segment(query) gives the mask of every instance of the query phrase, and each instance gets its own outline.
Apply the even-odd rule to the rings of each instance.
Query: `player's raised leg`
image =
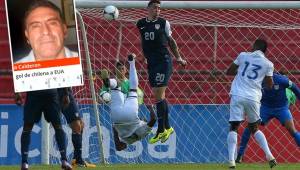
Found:
[[[259,124],[260,120],[257,121],[252,123],[249,123],[248,127],[249,127],[250,132],[253,134],[255,139],[259,145],[263,150],[266,156],[266,158],[269,162],[270,168],[272,168],[277,165],[277,163],[269,148],[268,143],[263,132],[258,129]]]
[[[128,122],[135,123],[139,121],[138,112],[139,105],[138,104],[138,97],[137,90],[139,82],[138,83],[138,78],[136,69],[135,64],[135,59],[136,55],[134,54],[130,54],[129,56],[128,54],[129,70],[129,91],[124,103],[124,110],[122,114],[127,117]]]
[[[277,163],[269,148],[268,143],[263,132],[259,130],[259,126],[261,121],[260,114],[260,103],[258,102],[247,99],[246,98],[244,102],[245,104],[245,111],[247,115],[248,119],[248,127],[251,133],[252,134],[253,134],[255,139],[259,145],[263,150],[266,156],[266,158],[269,162],[270,167],[272,168],[277,165]]]
[[[300,147],[300,134],[296,129],[294,125],[293,119],[289,120],[287,120],[284,124],[285,127],[289,132],[294,139],[298,147]]]
[[[131,90],[135,90],[136,91],[138,87],[138,78],[136,69],[135,64],[135,60],[136,56],[135,54],[131,54],[129,55],[128,56],[128,61],[130,66],[129,71],[129,78],[130,88]]]

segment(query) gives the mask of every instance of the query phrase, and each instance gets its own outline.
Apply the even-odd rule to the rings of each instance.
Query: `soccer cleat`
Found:
[[[29,168],[29,167],[28,163],[22,163],[21,168],[21,170],[28,170]]]
[[[65,160],[62,160],[61,169],[64,170],[72,170],[72,166]]]
[[[148,142],[151,144],[153,144],[161,140],[166,134],[166,129],[164,132],[158,133],[154,136],[155,137],[150,138]]]
[[[131,54],[129,54],[128,57],[128,61],[133,61],[136,57],[137,56],[133,53]]]
[[[229,161],[229,169],[235,169],[236,165],[234,159],[233,161]]]
[[[105,69],[104,69],[100,71],[100,76],[102,80],[105,87],[109,88],[110,87],[109,72]]]
[[[83,160],[76,161],[78,160],[74,159],[72,161],[72,166],[75,167],[79,167],[92,168],[96,168],[96,165]]]
[[[161,138],[161,142],[163,143],[167,141],[172,133],[174,133],[174,130],[171,126],[168,130],[167,128],[164,133],[166,134]]]
[[[273,159],[269,161],[269,165],[271,169],[272,168],[274,167],[278,164],[276,160],[276,159]]]
[[[235,162],[238,163],[242,163],[243,156],[239,154],[238,154],[236,159]]]

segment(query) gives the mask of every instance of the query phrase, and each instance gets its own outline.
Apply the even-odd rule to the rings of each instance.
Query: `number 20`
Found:
[[[163,82],[165,78],[165,74],[157,73],[155,79],[157,82]]]
[[[145,32],[144,37],[145,35],[145,40],[154,40],[154,36],[155,38],[154,33],[155,32]]]
[[[253,67],[251,71],[255,74],[252,76],[248,75],[250,74],[246,75],[248,77],[246,78],[252,79],[256,79],[258,76],[258,69],[259,71],[262,67],[259,65],[255,64],[251,64],[252,67],[253,65],[254,69]],[[246,61],[245,63],[245,67],[242,73],[242,76],[245,76],[245,73],[248,68],[250,64],[250,63]]]

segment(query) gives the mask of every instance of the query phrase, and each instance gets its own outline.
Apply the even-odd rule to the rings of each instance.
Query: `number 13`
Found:
[[[247,78],[252,79],[256,79],[258,76],[258,69],[259,71],[262,67],[259,65],[255,64],[251,64],[251,66],[255,67],[251,69],[253,70],[250,70],[255,74],[252,76],[251,77],[248,73],[247,76],[246,74]],[[248,68],[250,64],[250,63],[246,61],[245,63],[245,67],[242,73],[242,76],[246,76],[245,75],[245,73]]]

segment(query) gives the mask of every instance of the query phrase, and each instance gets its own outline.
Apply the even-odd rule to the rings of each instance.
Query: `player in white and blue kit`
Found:
[[[289,104],[295,103],[295,101],[290,101],[288,96],[297,96],[298,99],[300,99],[300,91],[299,87],[291,81],[285,76],[274,72],[273,78],[274,84],[272,89],[270,90],[263,88],[262,93],[262,98],[261,102],[260,115],[262,120],[261,125],[266,125],[271,119],[276,118],[282,125],[286,127],[290,134],[294,139],[299,148],[300,146],[300,134],[295,128],[292,115],[289,109]],[[236,161],[236,162],[241,163],[243,155],[244,155],[248,142],[250,138],[250,132],[248,128],[245,128],[242,137],[240,147]]]
[[[257,39],[253,46],[253,52],[244,52],[240,53],[236,59],[227,71],[226,75],[236,75],[232,83],[230,93],[231,97],[230,106],[230,116],[229,120],[230,126],[230,131],[227,138],[229,158],[229,168],[235,168],[235,159],[234,157],[236,149],[237,141],[237,131],[240,124],[244,119],[246,114],[249,129],[264,152],[271,168],[273,168],[277,163],[268,146],[268,144],[263,132],[258,129],[260,121],[259,111],[260,107],[260,102],[262,95],[261,88],[262,90],[262,82],[264,82],[266,88],[271,89],[273,84],[273,80],[272,79],[274,67],[273,68],[273,63],[266,58],[264,53],[265,53],[267,48],[267,44],[265,40]]]
[[[139,108],[137,91],[138,87],[138,78],[135,66],[135,59],[136,55],[131,53],[128,57],[128,61],[130,66],[129,73],[129,90],[128,94],[124,94],[121,90],[121,82],[115,79],[109,78],[109,74],[108,74],[107,70],[101,70],[101,78],[105,87],[110,89],[111,101],[109,102],[111,119],[113,123],[114,137],[115,143],[118,151],[125,149],[126,145],[123,147],[118,148],[119,142],[124,142],[127,144],[131,144],[146,137],[147,135],[151,133],[152,128],[156,121],[155,117],[151,116],[149,122],[142,121],[138,116],[138,108]]]

